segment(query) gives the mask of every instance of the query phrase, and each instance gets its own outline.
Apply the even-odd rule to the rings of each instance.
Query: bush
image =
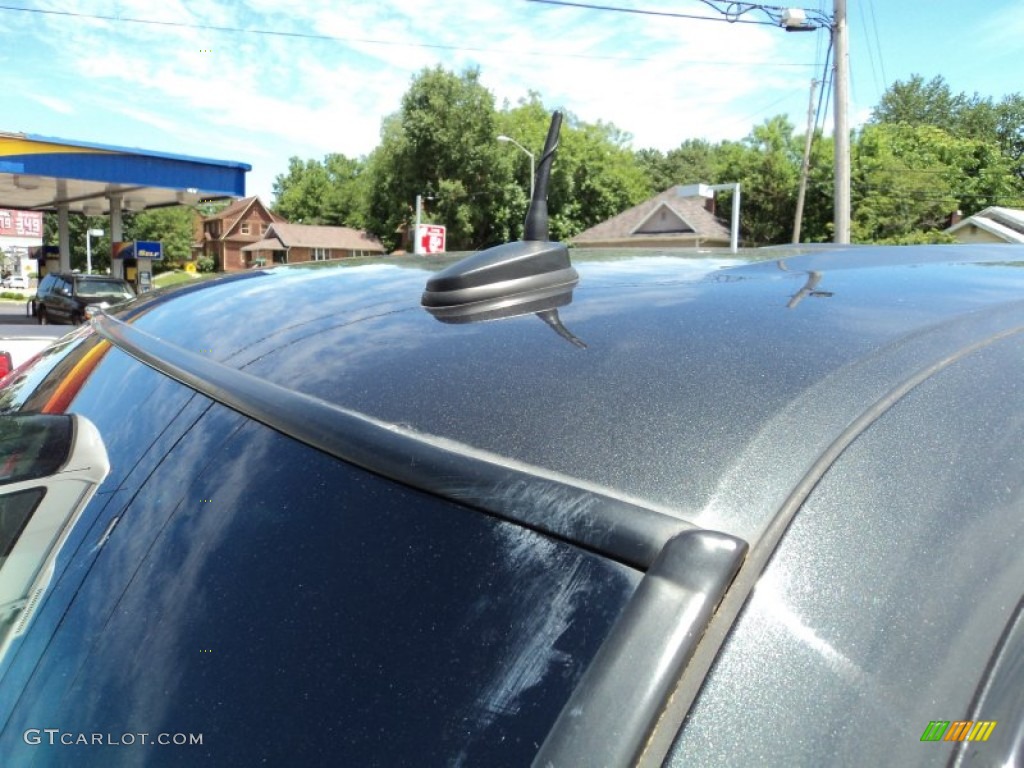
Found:
[[[206,273],[210,273],[214,271],[215,267],[215,263],[213,259],[208,257],[200,257],[196,262],[196,266],[199,272]]]
[[[179,262],[171,261],[160,260],[152,262],[152,271],[154,275],[161,274],[167,272],[175,271],[181,268],[181,264]]]

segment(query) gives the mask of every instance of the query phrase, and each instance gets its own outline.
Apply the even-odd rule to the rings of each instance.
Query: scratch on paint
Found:
[[[590,590],[584,556],[578,553],[563,554],[558,546],[530,531],[511,525],[503,525],[497,530],[502,539],[505,558],[501,565],[510,572],[521,586],[514,595],[511,610],[516,619],[502,641],[504,655],[500,657],[491,679],[482,687],[468,718],[473,724],[468,730],[470,743],[476,739],[501,715],[520,712],[522,694],[543,682],[553,669],[570,665],[573,657],[555,647],[556,642],[570,627],[580,597]],[[452,764],[460,767],[468,760],[468,742]],[[556,582],[551,579],[552,572],[562,575]]]

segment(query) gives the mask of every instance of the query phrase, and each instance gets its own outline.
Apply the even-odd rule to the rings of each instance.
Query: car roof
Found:
[[[143,300],[121,314],[142,330],[278,384],[367,415],[606,487],[689,521],[755,541],[769,522],[779,499],[738,506],[721,502],[742,488],[751,472],[781,493],[854,417],[930,360],[950,351],[1021,295],[1024,271],[1005,246],[903,248],[830,248],[778,258],[776,253],[573,251],[573,262],[582,277],[568,304],[557,309],[557,324],[531,313],[493,322],[443,323],[418,304],[426,279],[453,258],[369,260],[331,268],[288,267],[263,270]]]

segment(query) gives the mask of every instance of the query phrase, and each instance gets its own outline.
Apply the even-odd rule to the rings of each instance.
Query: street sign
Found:
[[[427,254],[444,253],[446,245],[446,227],[439,225],[420,225],[417,231],[414,247],[414,253],[419,254]]]

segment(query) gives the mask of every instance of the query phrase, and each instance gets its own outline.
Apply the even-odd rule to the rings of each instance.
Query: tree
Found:
[[[1019,92],[1006,97],[995,107],[996,137],[1002,151],[1009,159],[1012,164],[1013,173],[1018,180],[1024,182],[1024,97]]]
[[[139,240],[160,241],[163,245],[164,263],[169,265],[191,259],[196,212],[190,207],[180,205],[168,207],[152,209],[125,216],[123,240]]]
[[[290,222],[310,224],[321,224],[361,228],[365,225],[367,201],[365,172],[366,160],[349,158],[339,153],[327,154],[322,162],[310,159],[304,162],[298,157],[291,157],[287,174],[280,174],[275,178],[273,211]]]
[[[811,148],[810,164],[801,229],[801,242],[831,242],[834,238],[834,142],[831,136],[815,135]],[[796,145],[804,145],[807,136],[801,136],[796,139]]]
[[[941,128],[952,136],[994,143],[1010,162],[1010,172],[1020,180],[1024,180],[1024,96],[1018,93],[1008,95],[996,104],[991,98],[978,95],[954,94],[942,77],[935,77],[926,84],[920,75],[913,75],[908,82],[897,81],[886,92],[872,114],[872,122],[878,124],[896,124],[903,123],[913,126],[927,125]]]
[[[479,71],[471,68],[458,75],[437,67],[417,74],[405,95],[398,113],[384,120],[381,143],[371,157],[368,170],[371,178],[367,223],[384,240],[397,245],[401,231],[407,231],[413,221],[413,204],[418,194],[432,199],[428,214],[447,225],[449,250],[474,249],[500,241],[500,227],[491,212],[503,203],[511,163],[497,141],[496,118],[493,95],[479,83]]]
[[[273,183],[274,202],[271,209],[289,222],[305,224],[324,224],[323,216],[328,186],[328,175],[322,163],[312,159],[304,161],[294,155],[289,161],[287,174],[279,174]]]
[[[921,75],[913,74],[908,82],[896,81],[882,96],[879,103],[872,112],[871,121],[875,123],[885,123],[917,125],[950,126],[959,119],[966,100],[963,94],[955,95],[942,77],[938,76],[926,83]]]
[[[653,190],[658,192],[680,184],[709,183],[714,178],[717,146],[703,139],[687,139],[678,147],[665,154],[653,149],[640,150],[636,154],[638,162],[650,179]]]
[[[85,272],[87,263],[86,240],[86,232],[91,229],[102,229],[105,234],[100,237],[93,237],[91,242],[93,272],[104,272],[110,268],[111,244],[109,219],[102,216],[69,215],[68,220],[68,228],[70,259],[70,269]],[[56,213],[45,213],[44,218],[44,244],[55,246],[59,244],[58,217]]]
[[[939,127],[925,124],[915,126],[904,123],[867,125],[854,146],[853,171],[854,231],[857,239],[871,241],[905,238],[913,232],[926,232],[945,228],[950,214],[957,210],[975,212],[991,205],[1012,205],[1021,199],[1020,181],[1013,173],[1012,162],[995,141],[956,136]]]
[[[853,221],[853,239],[866,242],[905,237],[915,231],[940,228],[958,204],[949,180],[950,168],[943,160],[944,148],[951,140],[949,134],[931,125],[902,124],[866,126],[854,147],[852,195]]]
[[[718,149],[716,161],[717,168],[716,175],[722,183],[741,182],[742,200],[740,218],[744,241],[750,245],[761,245],[785,243],[791,240],[803,144],[793,137],[793,126],[784,116],[775,116],[757,127],[741,142],[724,142]]]
[[[554,168],[549,208],[551,215],[551,236],[556,239],[566,239],[641,202],[653,193],[652,185],[629,145],[630,136],[611,124],[600,122],[593,124],[580,121],[570,114],[563,129],[561,144]]]

